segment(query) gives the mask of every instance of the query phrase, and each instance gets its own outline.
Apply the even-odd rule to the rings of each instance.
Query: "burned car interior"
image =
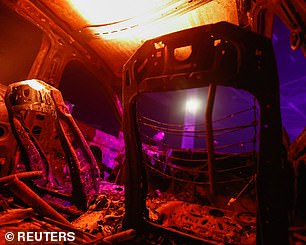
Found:
[[[0,0],[0,112],[0,236],[1,244],[183,244],[288,244],[297,245],[306,243],[305,99],[306,27],[306,4],[300,1],[252,1],[246,0],[172,1],[92,1]],[[280,42],[288,48],[287,54]]]

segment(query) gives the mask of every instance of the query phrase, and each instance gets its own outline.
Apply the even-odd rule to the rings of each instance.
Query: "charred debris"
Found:
[[[224,22],[178,32],[147,41],[141,47],[124,66],[123,79],[123,137],[116,138],[100,131],[101,144],[90,144],[92,139],[86,137],[89,127],[74,120],[59,90],[44,82],[36,79],[18,82],[1,89],[1,149],[0,182],[1,234],[7,229],[36,229],[56,231],[75,231],[76,237],[75,244],[282,244],[305,242],[305,190],[305,176],[298,175],[294,180],[294,173],[305,173],[305,132],[290,146],[285,144],[280,115],[279,86],[273,52],[270,40],[230,24]],[[207,88],[207,101],[202,125],[188,129],[183,125],[148,116],[146,109],[141,106],[142,95],[148,93],[164,93],[197,88]],[[230,112],[219,119],[214,114],[219,98],[217,93],[223,89],[247,91],[253,103],[244,105],[245,110]],[[163,142],[163,136],[188,137],[201,141],[200,147],[188,148]],[[109,158],[111,162],[106,165],[102,163],[101,153],[105,147],[116,149]],[[247,120],[241,119],[234,122],[226,122],[244,113],[248,114]],[[163,132],[159,137],[151,137],[153,132]]]

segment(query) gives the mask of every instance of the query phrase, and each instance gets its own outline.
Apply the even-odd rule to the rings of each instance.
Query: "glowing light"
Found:
[[[133,18],[137,16],[141,15],[151,9],[152,10],[162,1],[158,0],[152,0],[148,1],[142,0],[89,0],[69,0],[70,4],[80,13],[83,18],[87,20],[89,24],[107,24],[117,22],[124,20]]]
[[[201,106],[200,100],[196,98],[189,98],[186,102],[186,112],[188,112],[192,114],[196,114],[196,113],[200,108],[200,104]]]
[[[26,80],[21,82],[21,84],[25,84],[36,90],[41,90],[45,89],[45,86],[36,80],[34,79],[30,80]]]
[[[210,0],[196,0],[192,1],[186,0],[180,0],[176,1],[172,0],[113,0],[109,1],[103,0],[68,0],[72,6],[89,24],[86,28],[90,28],[94,33],[105,39],[127,39],[134,38],[144,40],[175,31],[189,28],[195,25],[204,24],[202,16],[199,18],[201,23],[197,23],[197,15],[203,12],[202,6],[212,1]]]

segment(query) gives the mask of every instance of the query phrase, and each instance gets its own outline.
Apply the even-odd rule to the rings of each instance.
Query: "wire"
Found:
[[[205,167],[206,167],[206,165],[200,166],[196,167],[198,168],[187,167],[183,167],[176,165],[172,164],[168,162],[161,161],[161,160],[155,157],[151,156],[147,158],[149,158],[155,160],[155,161],[160,163],[165,166],[167,166],[171,168],[185,171],[190,172],[203,173],[207,173],[207,171],[199,169]]]
[[[216,170],[217,173],[224,173],[237,170],[242,169],[250,168],[255,166],[255,164],[251,165],[249,165],[236,167],[232,168],[224,169],[220,170]]]
[[[201,126],[205,127],[205,123],[195,124],[181,124],[167,123],[155,120],[147,116],[144,116],[140,115],[139,117],[139,121],[142,121],[142,119],[149,121],[153,123],[165,126],[182,128],[194,126],[198,127]],[[254,110],[254,106],[252,106],[252,107],[241,110],[237,112],[231,113],[227,115],[222,118],[214,120],[213,119],[213,123],[225,120],[231,118],[232,118],[237,115],[249,111]]]
[[[207,182],[203,182],[191,181],[183,179],[173,176],[171,176],[160,171],[155,168],[146,162],[143,163],[152,170],[156,172],[160,175],[164,177],[169,179],[173,179],[178,181],[187,183],[191,184],[204,185],[208,185],[211,183]]]
[[[146,154],[146,158],[156,160],[154,161],[162,164],[164,168],[167,167],[169,167],[173,169],[176,169],[188,172],[203,173],[207,174],[207,170],[202,170],[202,169],[207,167],[206,163],[201,166],[193,167],[192,166],[188,167],[183,167],[167,162],[163,161],[156,157],[152,156],[147,156]],[[224,173],[233,171],[241,169],[245,169],[250,168],[255,166],[255,164],[250,165],[240,166],[236,167],[219,170],[216,170],[217,173]]]
[[[157,131],[161,131],[165,132],[169,134],[176,135],[180,135],[178,136],[184,135],[184,137],[206,137],[207,133],[207,131],[205,130],[181,130],[168,128],[155,126],[150,124],[144,123],[142,123],[142,125],[155,130]],[[221,132],[218,134],[214,134],[214,136],[219,136],[224,135],[230,133],[236,132],[236,131],[252,127],[257,126],[257,122],[253,122],[248,124],[231,127],[222,128],[214,129],[213,132]]]
[[[206,182],[192,181],[183,179],[173,176],[171,176],[160,171],[155,168],[146,162],[143,163],[152,170],[156,172],[162,176],[166,178],[175,180],[181,182],[190,183],[188,184],[205,185],[209,185],[210,183],[211,182]],[[233,179],[221,181],[216,181],[217,184],[225,184],[229,183],[236,182],[246,181],[247,178],[235,178]]]

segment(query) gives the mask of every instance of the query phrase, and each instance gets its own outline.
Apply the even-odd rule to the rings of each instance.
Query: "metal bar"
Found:
[[[212,117],[214,105],[216,90],[216,85],[211,83],[209,86],[208,93],[207,103],[206,108],[206,113],[205,117],[206,125],[207,136],[206,137],[207,147],[208,153],[207,151],[208,163],[208,172],[210,185],[209,188],[210,194],[214,194],[215,192],[215,184],[216,186],[215,179],[214,156],[214,145],[213,130]]]
[[[32,171],[30,172],[23,172],[10,175],[3,177],[0,178],[0,184],[8,182],[12,180],[16,177],[20,179],[28,179],[41,178],[43,176],[43,172],[41,171]]]
[[[15,176],[10,182],[6,184],[6,185],[13,194],[26,204],[31,207],[38,213],[44,216],[46,216],[54,219],[65,224],[72,226],[69,221],[68,221],[59,213],[54,209],[40,197],[33,191],[24,183],[21,181]]]

